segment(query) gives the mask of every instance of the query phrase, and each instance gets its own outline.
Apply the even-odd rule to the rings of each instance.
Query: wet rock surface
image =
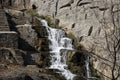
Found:
[[[72,56],[71,63],[69,64],[74,66],[72,67],[77,67],[73,71],[78,71],[78,66],[83,66],[84,62],[84,61],[81,62],[82,59],[81,54],[84,54],[87,50],[87,54],[91,57],[90,62],[92,67],[91,67],[96,74],[93,74],[98,77],[102,77],[101,80],[109,80],[111,76],[111,66],[113,61],[113,57],[108,54],[109,52],[107,48],[106,38],[106,32],[108,36],[110,38],[112,38],[111,34],[115,31],[114,30],[113,16],[111,16],[111,14],[115,14],[113,15],[119,14],[119,0],[115,0],[111,2],[110,0],[48,0],[50,1],[42,0],[10,0],[10,2],[7,1],[9,0],[4,0],[4,4],[7,3],[6,7],[12,6],[11,7],[21,11],[12,10],[11,12],[10,10],[6,11],[9,15],[8,21],[10,28],[10,30],[16,31],[19,35],[19,39],[18,44],[20,49],[27,51],[24,58],[26,63],[24,63],[25,65],[36,64],[42,67],[47,65],[45,64],[49,65],[49,60],[48,55],[46,59],[46,57],[49,53],[47,52],[49,51],[48,47],[46,47],[48,40],[43,36],[47,35],[45,29],[42,27],[38,27],[38,25],[36,25],[32,24],[32,28],[30,25],[25,26],[25,24],[30,24],[37,21],[32,18],[36,15],[32,12],[37,12],[41,15],[49,16],[54,19],[53,20],[57,19],[60,21],[56,22],[55,20],[55,24],[58,25],[62,26],[62,27],[67,33],[71,33],[75,36],[77,40],[77,44],[76,49],[78,50],[74,55],[73,53],[67,56]],[[34,11],[29,13],[33,16],[30,16],[26,15],[26,9],[32,8],[33,4],[36,7]],[[120,64],[120,62],[118,58],[117,64]],[[85,52],[83,51],[82,53],[79,51],[84,50],[85,50]],[[110,45],[114,45],[110,42],[109,43]],[[114,17],[115,21],[116,19],[118,17]],[[32,50],[29,53],[28,50]],[[82,75],[86,75],[84,73],[84,71]],[[75,79],[79,80],[79,77]],[[117,29],[120,30],[119,26]],[[42,56],[40,57],[38,59],[38,56]],[[28,38],[30,39],[28,41],[27,37]],[[117,56],[119,57],[119,53]],[[114,6],[111,5],[115,4],[114,5]],[[28,34],[32,33],[31,34],[31,35]],[[38,52],[41,51],[41,53]],[[34,23],[37,24],[39,23]]]
[[[112,74],[111,73],[111,67],[112,63],[109,63],[112,61],[114,61],[114,58],[109,56],[109,52],[107,46],[108,46],[106,40],[106,32],[108,37],[113,39],[113,37],[111,36],[115,29],[114,27],[114,23],[115,21],[115,25],[119,25],[116,23],[120,21],[116,21],[117,17],[118,18],[117,14],[119,14],[120,12],[118,12],[119,8],[120,8],[119,0],[97,0],[53,0],[45,1],[47,0],[38,1],[40,0],[31,0],[31,5],[34,4],[38,7],[37,9],[39,14],[42,15],[46,15],[50,16],[54,19],[59,19],[59,25],[63,26],[63,29],[67,32],[69,33],[70,32],[74,34],[78,41],[78,45],[82,45],[84,48],[86,50],[92,55],[91,60],[91,62],[96,70],[98,70],[98,74],[99,73],[106,79],[104,80],[109,80]],[[109,46],[113,45],[113,43],[109,43]],[[119,26],[115,26],[118,28],[116,29],[120,29],[120,27]],[[119,58],[117,64],[120,64],[119,61],[120,60]],[[112,47],[111,49],[110,47],[111,51],[113,51]],[[119,39],[120,39],[118,35],[117,37]],[[105,75],[109,77],[105,77],[104,75]],[[110,61],[108,63],[107,60]],[[119,56],[119,52],[118,55],[116,56]],[[104,66],[105,68],[101,67]],[[118,34],[120,33],[118,32],[117,32]],[[114,14],[113,16],[111,15]]]

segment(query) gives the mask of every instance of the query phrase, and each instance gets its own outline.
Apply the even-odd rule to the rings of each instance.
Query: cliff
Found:
[[[49,16],[53,22],[54,23],[60,26],[69,34],[71,34],[75,36],[74,42],[78,45],[74,45],[76,46],[76,53],[70,53],[72,54],[67,56],[70,57],[72,56],[71,63],[72,61],[74,65],[80,65],[84,64],[84,61],[83,61],[79,63],[78,62],[85,59],[81,58],[75,56],[81,56],[87,55],[86,54],[90,56],[90,62],[91,70],[93,73],[92,77],[101,77],[101,79],[99,80],[110,80],[113,76],[112,71],[114,68],[114,64],[113,64],[115,61],[115,71],[114,69],[115,74],[113,75],[117,76],[118,73],[119,75],[119,68],[120,62],[119,55],[120,51],[119,47],[120,43],[119,44],[120,36],[119,17],[120,1],[118,0],[4,0],[4,4],[7,9],[9,6],[13,9],[20,10],[18,11],[5,10],[10,15],[9,18],[9,23],[13,22],[10,25],[11,30],[14,30],[18,32],[21,40],[19,42],[20,46],[18,47],[23,50],[29,50],[34,49],[38,51],[45,50],[47,51],[46,48],[44,49],[41,48],[42,40],[44,44],[44,40],[46,40],[43,36],[46,34],[44,30],[44,29],[38,29],[38,27],[34,27],[34,31],[31,25],[32,21],[32,17],[26,15],[27,11],[25,10],[29,10],[29,12],[32,16],[36,16],[36,13],[35,14],[30,11],[31,8],[33,8],[33,4],[36,8],[36,10],[32,12],[36,12],[40,13],[38,14],[44,16]],[[72,71],[74,72],[78,70],[78,66],[77,69]],[[41,65],[41,62],[40,64],[38,60],[38,64]],[[39,34],[38,30],[41,30]],[[42,61],[45,61],[49,59],[46,59]],[[43,59],[44,57],[46,55],[43,55]],[[83,72],[82,76],[83,74],[84,76],[84,70]],[[25,24],[29,24],[30,25],[25,25]],[[41,33],[43,33],[42,31],[44,31],[44,34]],[[32,63],[27,62],[30,64]],[[41,40],[40,38],[42,36]],[[70,66],[73,64],[69,63],[71,64]]]
[[[9,5],[5,4],[7,5],[4,5],[4,9],[1,8],[0,11],[0,45],[0,80],[39,80],[64,80],[64,78],[60,76],[53,71],[48,69],[49,61],[48,62],[49,54],[49,50],[47,41],[49,41],[45,37],[44,33],[42,33],[45,29],[40,26],[38,22],[38,24],[31,20],[38,20],[30,14],[26,12],[25,13],[19,10],[11,9],[9,8],[8,10]],[[39,29],[35,29],[40,27],[39,31],[36,31]],[[33,25],[34,22],[34,27]],[[11,7],[13,7],[12,5]],[[3,7],[3,4],[2,5]]]
[[[116,36],[119,41],[120,40],[119,33],[120,32],[119,30],[120,28],[118,24],[119,22],[119,16],[116,14],[119,14],[119,9],[120,7],[119,0],[48,0],[50,1],[42,0],[31,0],[31,5],[35,4],[37,6],[37,10],[40,15],[47,15],[52,17],[54,19],[52,20],[58,19],[60,23],[59,23],[67,33],[70,33],[74,34],[77,39],[78,42],[78,48],[82,48],[80,47],[81,46],[86,50],[88,51],[90,56],[91,56],[91,61],[92,65],[105,80],[107,80],[111,79],[112,75],[111,70],[113,70],[113,62],[114,62],[119,65],[119,53],[120,49],[118,48],[115,49],[119,49],[116,56],[117,58],[117,62],[115,62],[115,56],[114,58],[111,56],[109,55],[114,55],[114,54],[116,50],[114,50],[112,45],[116,45],[116,39],[114,38]],[[116,68],[118,70],[115,70],[116,75],[119,74],[119,70],[117,65]],[[113,34],[115,35],[114,37],[113,37],[112,33]],[[114,33],[115,30],[115,34]],[[119,47],[118,45],[117,47]],[[119,43],[118,44],[119,46]]]

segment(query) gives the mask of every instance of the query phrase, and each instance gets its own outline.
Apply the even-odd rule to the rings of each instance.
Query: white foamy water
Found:
[[[91,78],[91,72],[89,66],[89,58],[88,56],[85,62],[86,72],[87,80],[91,80],[88,78]]]
[[[61,73],[67,80],[73,80],[73,79],[75,75],[76,74],[71,73],[68,69],[68,67],[66,63],[66,59],[67,51],[69,50],[73,50],[72,44],[72,40],[66,37],[65,32],[62,30],[49,27],[46,20],[41,20],[42,26],[46,27],[48,34],[48,38],[50,42],[49,45],[50,51],[51,49],[50,53],[51,59],[50,63],[51,61],[51,66],[48,68],[53,69],[57,69],[60,71],[57,73]]]

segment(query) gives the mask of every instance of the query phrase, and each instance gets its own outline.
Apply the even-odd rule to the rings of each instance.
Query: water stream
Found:
[[[88,55],[85,61],[86,72],[87,80],[90,80],[91,76],[91,72],[89,62],[89,58]]]
[[[50,60],[51,64],[49,68],[52,69],[56,69],[60,71],[57,73],[61,73],[66,79],[67,80],[73,80],[73,79],[75,75],[76,74],[71,73],[69,69],[68,71],[68,67],[66,63],[66,57],[68,50],[73,50],[72,41],[71,39],[67,38],[64,31],[62,30],[49,27],[46,20],[41,20],[42,26],[46,27],[46,29],[48,34],[48,38],[50,42],[49,44],[50,52],[51,62]]]

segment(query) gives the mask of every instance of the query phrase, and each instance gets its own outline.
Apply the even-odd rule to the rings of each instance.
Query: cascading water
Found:
[[[57,29],[49,27],[46,20],[41,20],[42,26],[45,26],[48,33],[48,39],[50,40],[49,47],[51,51],[50,52],[51,60],[51,64],[50,69],[57,69],[59,70],[59,74],[60,73],[68,80],[73,80],[73,79],[75,75],[70,72],[67,68],[68,67],[66,63],[66,55],[68,50],[73,50],[72,45],[72,40],[68,38],[65,36],[65,32],[59,29]]]
[[[91,72],[89,66],[90,68],[89,61],[89,57],[87,55],[87,58],[85,62],[86,72],[87,80],[91,80],[89,79],[93,77],[91,77]]]

